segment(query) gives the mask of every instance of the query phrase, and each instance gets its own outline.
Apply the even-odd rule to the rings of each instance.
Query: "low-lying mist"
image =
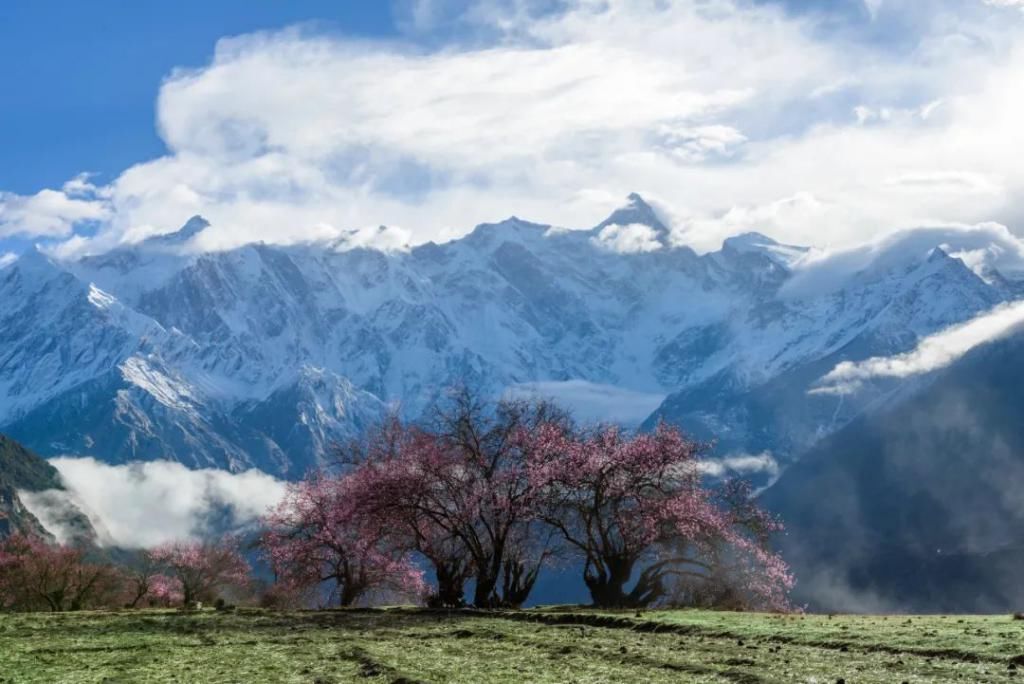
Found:
[[[138,462],[122,465],[109,465],[92,458],[58,457],[49,461],[60,473],[67,491],[21,492],[22,499],[29,510],[61,541],[73,534],[63,524],[69,504],[78,507],[90,520],[97,532],[97,540],[101,545],[128,548],[150,547],[173,540],[188,539],[244,528],[252,524],[282,497],[286,486],[284,482],[255,469],[237,473],[214,469],[191,470],[178,463],[169,461]]]

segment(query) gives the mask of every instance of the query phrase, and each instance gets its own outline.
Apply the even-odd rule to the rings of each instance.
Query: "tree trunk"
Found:
[[[477,574],[474,595],[474,606],[478,608],[491,608],[495,606],[496,600],[496,589],[498,578],[496,574],[492,571],[488,570],[487,572],[481,572]]]
[[[584,580],[590,592],[594,607],[609,608],[629,608],[642,607],[637,604],[633,595],[625,592],[624,587],[630,579],[635,561],[630,559],[614,558],[603,559],[602,564],[604,571],[585,573]]]
[[[138,589],[134,595],[134,597],[127,605],[128,608],[133,609],[137,608],[139,603],[149,592],[148,587],[145,589]]]
[[[429,607],[460,607],[465,604],[464,593],[464,576],[460,568],[449,568],[442,564],[435,566],[438,588],[437,593],[428,600]]]
[[[540,564],[535,565],[532,569],[528,569],[527,564],[521,561],[505,561],[502,597],[501,605],[511,608],[519,608],[526,602],[539,574]]]
[[[57,595],[47,594],[43,595],[47,602],[51,612],[62,612],[63,608],[62,603],[63,603],[63,599]]]
[[[349,579],[337,578],[337,586],[339,597],[339,607],[350,607],[358,600],[364,591],[364,587],[359,583]]]

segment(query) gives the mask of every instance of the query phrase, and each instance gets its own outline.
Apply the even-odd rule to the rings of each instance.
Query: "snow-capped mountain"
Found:
[[[887,384],[873,385],[855,398],[806,394],[837,361],[904,352],[922,337],[1017,296],[1019,289],[1006,265],[1008,233],[927,229],[831,258],[754,233],[727,239],[719,251],[702,255],[674,242],[672,233],[643,199],[632,194],[627,204],[591,230],[565,230],[514,219],[479,226],[467,236],[447,243],[384,251],[334,241],[281,247],[257,243],[226,252],[197,253],[194,238],[209,226],[196,216],[179,231],[92,257],[60,261],[32,251],[0,271],[0,428],[43,453],[88,453],[109,461],[171,457],[193,466],[250,467],[294,477],[320,460],[331,443],[356,434],[394,404],[416,417],[452,383],[466,383],[493,394],[538,382],[557,399],[560,386],[668,398],[654,414],[721,438],[723,449],[791,458],[892,390]]]

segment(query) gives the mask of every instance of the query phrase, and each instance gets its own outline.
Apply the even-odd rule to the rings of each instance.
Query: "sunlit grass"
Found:
[[[596,612],[578,609],[544,610],[496,615],[448,614],[396,609],[387,611],[188,613],[165,611],[59,614],[0,614],[0,682],[298,682],[326,684],[337,682],[814,682],[1006,682],[1016,676],[1018,660],[1024,669],[1024,623],[1007,616],[979,617],[939,616],[929,617],[785,616],[695,611]]]

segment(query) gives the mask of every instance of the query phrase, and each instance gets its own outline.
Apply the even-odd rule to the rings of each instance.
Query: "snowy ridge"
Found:
[[[1007,230],[992,226],[909,231],[856,250],[827,255],[752,233],[731,238],[716,252],[701,255],[671,241],[668,228],[637,194],[593,230],[569,231],[516,219],[481,226],[454,242],[383,251],[332,242],[281,247],[257,243],[226,252],[198,253],[189,247],[207,223],[196,216],[180,231],[78,261],[56,262],[35,251],[0,271],[0,427],[45,453],[86,452],[111,461],[170,457],[191,465],[254,466],[291,476],[322,459],[332,443],[363,430],[393,404],[415,418],[451,383],[464,382],[496,395],[514,387],[541,387],[570,398],[585,386],[588,405],[615,410],[615,396],[668,397],[655,415],[722,435],[730,447],[750,453],[773,451],[782,461],[839,426],[889,389],[869,386],[863,397],[795,399],[800,416],[764,416],[756,397],[772,388],[799,396],[837,362],[905,352],[925,336],[1017,297],[1016,270],[1024,261],[1024,248]],[[611,249],[598,238],[615,228],[615,239],[641,237],[641,249]],[[604,386],[612,399],[601,403],[593,393]]]

